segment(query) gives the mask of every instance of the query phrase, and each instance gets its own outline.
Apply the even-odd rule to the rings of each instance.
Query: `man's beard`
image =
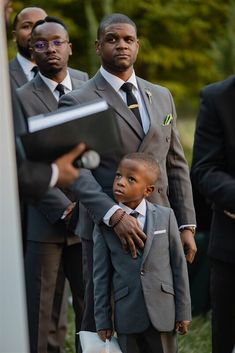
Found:
[[[31,57],[32,53],[30,49],[29,50],[29,46],[25,47],[22,46],[18,43],[17,42],[17,47],[20,54],[24,57],[29,60],[31,60]]]

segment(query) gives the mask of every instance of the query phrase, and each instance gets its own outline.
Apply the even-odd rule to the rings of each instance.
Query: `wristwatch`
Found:
[[[185,226],[180,228],[180,232],[184,230],[190,230],[194,236],[196,232],[196,227],[194,226]]]

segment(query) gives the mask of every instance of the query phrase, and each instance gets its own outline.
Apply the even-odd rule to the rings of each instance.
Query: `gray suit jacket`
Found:
[[[72,201],[58,188],[54,188],[49,190],[36,206],[29,206],[28,211],[28,217],[27,238],[34,241],[55,243],[60,242],[64,242],[65,238],[70,245],[79,241],[79,238],[71,234],[68,235],[64,222],[60,220],[61,217],[64,211]],[[24,113],[26,117],[49,112],[57,109],[58,103],[46,84],[44,82],[38,74],[34,79],[17,89],[17,93]],[[86,73],[71,69],[69,69],[73,89],[77,89],[85,82],[80,79],[85,79],[88,77]]]
[[[150,128],[147,134],[145,135],[136,119],[121,98],[101,75],[99,71],[93,78],[88,81],[79,89],[75,90],[61,98],[59,105],[61,107],[70,106],[90,101],[98,98],[105,99],[110,106],[114,109],[121,134],[122,142],[119,153],[113,154],[107,153],[106,158],[102,160],[100,166],[95,170],[93,174],[95,178],[101,185],[105,193],[112,197],[112,185],[117,166],[122,156],[128,153],[137,151],[150,153],[159,162],[160,166],[161,174],[155,191],[152,195],[150,200],[161,205],[172,207],[174,211],[179,225],[190,224],[196,224],[192,197],[192,193],[188,167],[184,155],[180,142],[176,126],[176,115],[174,103],[171,95],[168,89],[151,83],[137,77],[137,83],[144,101],[150,121]],[[78,225],[78,231],[83,238],[91,239],[92,235],[92,228],[88,218],[81,209],[82,218]],[[92,205],[90,210],[89,197],[85,197],[80,199],[85,207],[87,207],[89,213],[94,213],[100,208],[100,197],[98,202]],[[79,182],[86,191],[92,183],[91,179],[82,180],[80,177]],[[172,114],[173,120],[170,125],[164,126],[163,122],[168,114]]]
[[[112,328],[111,287],[114,294],[114,314],[115,328],[118,333],[127,334],[146,331],[150,323],[159,331],[164,332],[172,331],[175,326],[175,321],[191,320],[191,308],[187,266],[174,213],[171,209],[156,205],[147,202],[146,227],[147,238],[143,253],[135,259],[123,251],[120,241],[111,228],[104,225],[96,226],[93,233],[94,245],[94,271],[95,317],[97,329]]]
[[[11,86],[15,89],[22,86],[28,82],[27,78],[17,58],[15,58],[9,62],[9,70]]]

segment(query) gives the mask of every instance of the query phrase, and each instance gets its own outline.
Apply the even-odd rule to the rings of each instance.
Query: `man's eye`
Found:
[[[46,44],[45,42],[36,42],[35,44],[35,48],[40,49],[45,48]]]
[[[53,44],[56,46],[60,46],[64,43],[60,40],[53,40]]]
[[[117,40],[115,38],[111,37],[106,40],[110,43],[113,43]]]
[[[120,179],[121,177],[121,175],[117,173],[116,175],[116,179]]]

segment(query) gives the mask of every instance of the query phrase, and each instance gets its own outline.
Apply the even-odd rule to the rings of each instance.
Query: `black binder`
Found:
[[[103,100],[93,101],[88,104],[80,105],[65,109],[60,109],[52,113],[37,115],[28,119],[30,132],[20,136],[25,152],[27,159],[34,161],[52,162],[57,158],[71,149],[77,144],[81,142],[85,143],[88,149],[92,149],[98,152],[102,158],[102,154],[111,153],[116,151],[121,152],[122,144],[119,129],[115,115],[112,109]]]

